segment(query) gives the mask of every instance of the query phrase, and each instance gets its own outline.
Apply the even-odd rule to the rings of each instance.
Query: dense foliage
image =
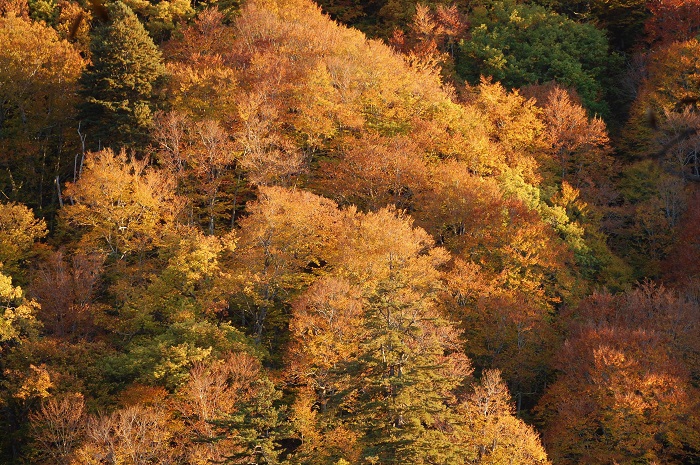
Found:
[[[700,463],[700,281],[699,202],[698,27],[691,2],[536,2],[496,1],[416,4],[410,1],[325,1],[320,7],[307,0],[142,1],[0,0],[0,462],[14,464],[451,464]]]
[[[562,85],[576,89],[587,108],[599,114],[608,114],[603,96],[606,75],[615,67],[616,55],[610,53],[605,34],[590,24],[582,24],[535,5],[519,4],[512,0],[496,2],[474,9],[469,17],[471,25],[469,38],[460,41],[457,59],[457,72],[471,83],[478,82],[480,75],[491,76],[511,88],[519,88],[525,85],[555,81]]]

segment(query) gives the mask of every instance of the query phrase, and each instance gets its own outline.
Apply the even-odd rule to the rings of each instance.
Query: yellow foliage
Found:
[[[37,325],[35,316],[40,306],[33,300],[28,300],[24,298],[22,289],[18,286],[13,286],[11,277],[5,275],[0,272],[0,354],[2,351],[3,343],[9,342],[19,342],[33,332]]]
[[[162,243],[165,235],[173,228],[182,203],[175,194],[173,181],[160,172],[148,168],[146,160],[140,161],[127,156],[124,150],[118,154],[108,149],[87,155],[83,173],[77,182],[66,187],[65,194],[71,204],[62,210],[62,218],[69,224],[83,230],[82,244],[88,249],[95,249],[122,258],[127,254],[143,252]]]

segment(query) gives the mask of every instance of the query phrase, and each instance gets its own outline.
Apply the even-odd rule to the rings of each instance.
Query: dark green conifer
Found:
[[[95,27],[90,47],[93,62],[80,78],[81,94],[85,100],[79,107],[80,114],[91,148],[126,146],[136,148],[144,145],[147,139],[153,111],[156,105],[156,92],[164,79],[165,69],[160,52],[132,10],[122,2],[118,1],[108,6],[108,21]]]

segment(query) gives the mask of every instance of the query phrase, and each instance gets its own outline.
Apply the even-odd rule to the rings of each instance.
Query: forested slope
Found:
[[[0,0],[0,462],[15,464],[454,464],[699,463],[700,455],[700,297],[698,231],[699,64],[693,1],[565,4],[492,1],[452,4],[373,1],[314,4],[307,0],[264,0],[196,2]]]

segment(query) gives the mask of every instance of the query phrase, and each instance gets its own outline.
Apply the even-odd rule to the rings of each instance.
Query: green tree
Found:
[[[161,54],[136,16],[128,6],[118,1],[108,6],[109,22],[96,26],[90,46],[93,61],[80,78],[81,94],[85,100],[79,107],[79,118],[86,123],[86,131],[92,146],[113,146],[125,145],[137,148],[145,143],[156,103],[156,91],[163,82],[165,71]]]
[[[471,27],[469,39],[460,41],[460,52],[457,58],[457,73],[472,83],[478,83],[481,75],[493,77],[508,87],[521,87],[527,84],[541,83],[553,80],[576,89],[589,110],[605,115],[610,110],[601,98],[604,88],[601,83],[609,71],[618,61],[617,55],[610,55],[607,40],[603,32],[588,24],[580,24],[537,5],[518,4],[512,0],[492,2],[485,7],[474,8],[470,17]]]

